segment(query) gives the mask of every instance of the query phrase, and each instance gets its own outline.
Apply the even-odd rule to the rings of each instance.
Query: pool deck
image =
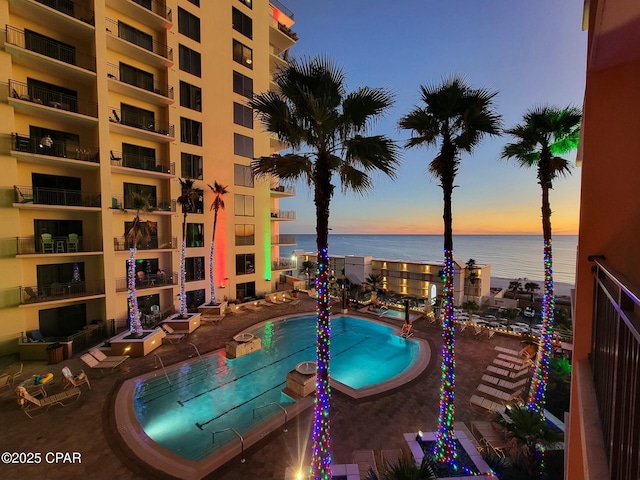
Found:
[[[0,452],[35,452],[43,455],[39,464],[2,464],[2,478],[23,479],[29,478],[56,479],[80,478],[129,480],[175,478],[141,463],[121,440],[114,422],[115,393],[123,381],[154,370],[154,356],[129,359],[112,373],[103,374],[84,365],[79,358],[83,352],[75,352],[74,357],[57,365],[48,365],[43,361],[24,361],[23,380],[34,374],[52,372],[55,380],[47,389],[51,394],[62,390],[61,369],[67,364],[75,374],[83,369],[90,379],[92,391],[83,386],[78,402],[65,407],[55,406],[40,416],[30,419],[18,407],[14,393],[9,389],[0,390],[0,423],[3,427],[0,437]],[[382,449],[407,448],[402,434],[419,430],[430,431],[436,428],[438,409],[440,328],[421,319],[415,322],[415,336],[430,343],[432,362],[419,377],[389,392],[359,400],[354,400],[334,390],[330,412],[333,462],[337,464],[351,463],[353,450],[373,449],[379,463]],[[279,429],[245,451],[245,464],[237,457],[205,478],[218,480],[269,479],[283,479],[286,467],[309,464],[312,407],[289,421],[287,434]],[[290,314],[315,312],[315,300],[302,296],[299,305],[277,304],[269,308],[226,315],[223,321],[213,325],[204,325],[178,344],[164,345],[155,351],[166,365],[182,362],[195,353],[190,343],[196,344],[202,354],[222,348],[237,333],[264,320]],[[499,345],[514,349],[520,347],[517,339],[500,335],[479,340],[468,334],[458,336],[456,344],[457,380],[455,422],[467,422],[491,418],[487,412],[468,404],[487,367],[495,357],[494,346]],[[19,363],[17,357],[0,357],[0,374],[15,372]],[[72,457],[55,461],[55,457],[47,456],[48,452],[79,453],[82,463],[71,463]],[[370,318],[400,327],[403,321],[373,314]],[[361,312],[351,311],[360,316],[368,317]]]

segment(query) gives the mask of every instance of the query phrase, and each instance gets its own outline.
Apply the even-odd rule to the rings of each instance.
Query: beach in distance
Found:
[[[518,279],[540,283],[539,295],[542,291],[543,276],[543,241],[540,235],[454,235],[454,258],[464,265],[471,257],[479,264],[491,264],[492,287],[506,287],[511,280]],[[358,255],[395,260],[443,262],[443,235],[330,234],[329,239],[329,255]],[[568,295],[575,282],[575,273],[576,251],[578,239],[577,235],[556,235],[553,240],[553,263],[555,295]],[[280,256],[289,256],[294,249],[301,249],[307,252],[316,252],[316,234],[296,234],[296,246],[281,247]]]

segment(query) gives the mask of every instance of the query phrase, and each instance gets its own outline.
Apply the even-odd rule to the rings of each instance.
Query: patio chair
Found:
[[[470,402],[472,405],[476,405],[486,409],[493,412],[503,413],[506,411],[506,407],[503,405],[492,401],[480,396],[476,395],[472,395]]]
[[[8,374],[4,374],[0,376],[0,391],[1,391],[5,388],[10,388],[12,385],[12,377]]]
[[[71,233],[68,235],[67,244],[67,251],[70,252],[78,252],[79,250],[79,235],[75,233]]]
[[[399,465],[400,459],[404,457],[403,453],[401,449],[387,449],[387,450],[381,450],[382,468],[386,470],[393,465]]]
[[[42,252],[45,253],[54,253],[54,242],[52,238],[52,234],[47,233],[43,233],[42,235],[41,233],[41,238]]]
[[[23,369],[24,365],[25,364],[21,363],[20,364],[18,371],[12,374],[10,374],[12,377],[12,383],[15,384],[15,383],[18,378],[22,378]]]
[[[129,355],[115,356],[108,356],[98,348],[90,350],[90,354],[99,361],[103,361],[108,362],[108,361],[115,362],[123,362],[129,358]]]
[[[163,344],[165,339],[172,344],[176,344],[180,342],[187,334],[177,332],[169,325],[165,324],[161,324],[161,329],[165,332],[165,336],[163,339]]]
[[[78,375],[73,375],[71,371],[68,366],[62,368],[62,373],[67,383],[64,387],[64,389],[68,388],[69,386],[78,387],[83,384],[87,384],[90,391],[91,389],[90,382],[83,369]]]
[[[107,361],[100,362],[94,357],[88,353],[81,356],[80,359],[88,366],[93,369],[99,369],[103,374],[105,369],[109,369],[113,370],[123,362],[105,362]]]
[[[368,478],[369,472],[371,470],[377,475],[379,475],[375,462],[375,458],[373,450],[355,450],[353,453],[353,463],[357,464],[361,479],[362,478]]]
[[[37,290],[37,286],[35,292],[33,288],[28,286],[24,288],[24,290],[25,294],[29,297],[25,300],[28,302],[35,301],[37,300],[39,296]]]
[[[23,410],[27,416],[31,418],[34,416],[30,413],[44,408],[43,414],[53,405],[58,405],[65,406],[78,400],[81,393],[80,389],[75,387],[70,390],[64,391],[60,393],[44,397],[40,399],[33,396],[27,392],[26,388],[20,386],[16,388],[19,404],[23,406]]]

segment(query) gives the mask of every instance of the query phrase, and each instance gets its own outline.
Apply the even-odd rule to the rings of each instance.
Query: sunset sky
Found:
[[[579,0],[542,0],[535,2],[496,0],[457,0],[449,2],[430,0],[398,0],[394,2],[375,0],[285,0],[283,4],[295,14],[294,30],[300,39],[290,52],[296,56],[326,54],[344,68],[349,91],[364,86],[387,88],[395,94],[395,105],[370,133],[386,134],[403,145],[410,133],[397,130],[397,120],[420,102],[419,89],[420,84],[437,84],[452,74],[462,75],[472,87],[497,90],[496,107],[507,129],[519,122],[527,109],[542,104],[582,106],[587,34],[581,30],[583,1]],[[508,137],[486,138],[472,155],[464,155],[453,196],[454,234],[511,233],[537,234],[541,232],[540,209],[540,190],[534,169],[524,170],[499,158]],[[331,204],[330,226],[333,233],[442,233],[442,192],[435,180],[426,174],[426,166],[436,154],[436,149],[420,148],[404,151],[395,182],[378,175],[373,191],[363,197],[352,193],[344,194],[337,188]],[[557,234],[576,234],[578,226],[580,169],[574,168],[571,177],[556,181],[551,196],[553,231]],[[314,233],[315,213],[311,193],[306,184],[299,184],[296,198],[281,201],[280,209],[297,211],[297,222],[282,224],[281,233]],[[569,158],[574,163],[574,152]]]

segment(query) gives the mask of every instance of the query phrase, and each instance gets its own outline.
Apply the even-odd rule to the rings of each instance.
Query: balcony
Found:
[[[143,38],[139,36],[129,34],[122,29],[118,21],[109,18],[105,18],[107,35],[107,45],[111,49],[142,62],[160,67],[169,67],[173,65],[173,52],[171,47],[151,39]]]
[[[273,271],[284,270],[292,270],[293,268],[293,264],[291,260],[289,259],[280,259],[272,262],[272,266],[271,270]]]
[[[158,214],[166,213],[170,214],[176,212],[177,201],[169,198],[164,199],[160,199],[153,197],[149,197],[149,205],[154,208],[153,212],[149,212]],[[132,208],[127,206],[133,203],[133,199],[121,194],[112,194],[112,209],[130,209]]]
[[[6,51],[12,54],[12,58],[14,63],[23,65],[33,69],[65,78],[74,77],[79,80],[90,81],[95,80],[96,64],[95,57],[78,51],[74,48],[68,48],[55,41],[40,37],[26,37],[25,32],[14,27],[7,25],[5,47]]]
[[[46,255],[88,253],[102,252],[102,238],[81,236],[77,237],[77,243],[73,241],[68,236],[52,237],[52,243],[49,248],[45,248],[41,238],[29,237],[17,237],[17,255]]]
[[[84,194],[78,190],[60,189],[39,187],[23,186],[14,186],[14,206],[20,208],[43,208],[40,206],[53,206],[58,207],[62,206],[69,207],[76,207],[72,209],[83,209],[87,208],[100,209],[101,203],[101,193]]]
[[[298,36],[290,27],[284,23],[281,23],[280,19],[275,17],[275,13],[269,14],[270,27],[269,36],[269,40],[271,44],[281,49],[285,50],[293,46],[298,40]],[[287,22],[292,24],[294,22]]]
[[[50,89],[33,86],[13,80],[9,80],[9,90],[12,94],[9,98],[9,104],[13,106],[16,111],[30,115],[58,120],[82,125],[97,124],[98,108],[97,103],[81,100],[74,96],[64,94]]]
[[[131,18],[135,18],[147,25],[157,29],[170,29],[172,26],[172,10],[161,2],[153,0],[107,0],[106,5],[126,15]]]
[[[297,244],[295,235],[277,235],[271,237],[271,244],[274,245],[295,245]]]
[[[294,19],[294,13],[288,8],[278,0],[269,0],[269,4],[274,7],[280,12],[288,17],[292,20]]]
[[[63,163],[71,166],[80,167],[99,168],[99,152],[97,148],[82,146],[63,141],[55,140],[51,140],[51,145],[47,146],[44,138],[32,137],[15,133],[11,133],[11,154],[26,162],[44,164],[59,164]]]
[[[94,27],[94,11],[70,0],[11,0],[9,4],[10,11],[24,18],[38,18],[38,24],[52,26],[57,30],[63,32],[76,38],[85,36],[87,39],[93,37]]]
[[[59,282],[36,286],[19,287],[20,291],[20,305],[49,302],[87,297],[104,294],[104,280],[96,280],[94,281],[64,282]]]
[[[640,332],[638,320],[640,309],[640,292],[637,285],[633,285],[610,268],[602,257],[591,257],[595,264],[593,268],[594,276],[593,330],[590,357],[593,376],[593,384],[608,464],[609,478],[629,480],[637,478],[639,462],[637,453],[640,449],[640,437],[637,433],[640,420],[638,405],[640,401],[640,378],[637,374],[640,370]],[[576,381],[582,394],[591,390],[579,376]],[[596,419],[589,416],[584,419],[595,424]]]
[[[112,167],[117,167],[136,170],[140,171],[140,175],[154,177],[160,177],[175,176],[175,163],[164,160],[160,160],[139,155],[127,154],[116,151],[110,151],[110,159]]]
[[[177,286],[179,277],[178,272],[173,272],[172,276],[160,276],[156,274],[146,275],[143,277],[136,279],[136,290],[144,289],[170,287]],[[115,278],[116,284],[116,292],[124,292],[128,291],[128,278],[126,277]]]
[[[270,195],[273,197],[288,197],[295,196],[296,194],[295,186],[289,185],[286,186],[282,185],[275,185],[270,187]]]
[[[107,73],[109,80],[109,88],[113,91],[159,105],[170,105],[174,103],[174,91],[172,86],[155,80],[139,79],[130,79],[125,75],[122,74],[118,65],[107,63]]]
[[[279,210],[274,210],[270,212],[270,217],[272,221],[294,221],[296,218],[296,212],[292,210],[287,211]]]
[[[154,119],[150,119],[146,116],[128,112],[124,116],[120,109],[110,107],[110,130],[116,132],[148,140],[165,142],[169,143],[175,140],[174,131],[174,125],[158,121]]]
[[[134,247],[138,250],[177,250],[177,237],[151,237],[148,243],[144,244],[139,244]],[[114,237],[114,251],[128,252],[131,247],[123,236],[119,237]]]
[[[270,44],[269,53],[270,51],[269,60],[269,71],[273,74],[280,70],[284,68],[288,65],[287,61],[288,57],[288,49],[284,49],[280,47]]]

